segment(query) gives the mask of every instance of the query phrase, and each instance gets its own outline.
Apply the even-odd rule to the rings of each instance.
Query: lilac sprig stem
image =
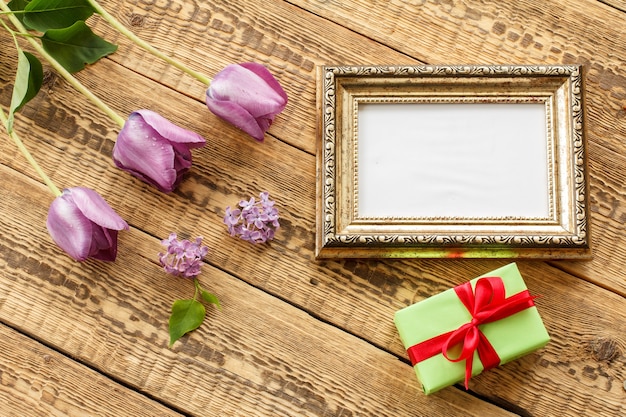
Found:
[[[119,127],[123,127],[126,120],[113,110],[81,83],[55,59],[49,54],[45,50],[31,35],[13,13],[4,1],[0,1],[0,8],[7,13],[10,20],[17,30],[16,33],[26,38],[36,51],[72,86],[112,119]]]
[[[188,240],[178,240],[176,233],[171,233],[168,238],[160,242],[167,247],[166,253],[159,253],[159,261],[166,272],[179,277],[192,278],[194,283],[194,295],[192,299],[186,299],[176,300],[173,305],[169,321],[170,347],[181,337],[185,334],[198,328],[205,319],[206,311],[201,300],[215,305],[219,310],[220,306],[218,298],[214,295],[202,289],[197,276],[200,272],[204,256],[208,253],[208,247],[202,245],[202,238],[198,237],[193,242]],[[197,298],[200,293],[200,300]]]
[[[39,175],[55,197],[61,196],[61,192],[57,186],[52,181],[36,161],[17,134],[9,126],[9,121],[3,110],[0,108],[0,120],[4,126],[13,141],[29,163]]]
[[[133,42],[150,53],[208,86],[210,85],[211,79],[204,75],[188,67],[179,61],[163,53],[145,41],[141,39],[123,25],[102,7],[99,4],[96,0],[88,0],[89,4],[94,8],[98,14],[114,28]]]

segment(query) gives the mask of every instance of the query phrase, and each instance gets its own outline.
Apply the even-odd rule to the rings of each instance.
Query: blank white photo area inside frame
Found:
[[[357,196],[356,218],[386,218],[390,217],[411,218],[546,218],[550,216],[546,107],[543,103],[514,102],[480,103],[471,102],[417,103],[410,102],[394,103],[359,102],[358,107],[356,184]]]

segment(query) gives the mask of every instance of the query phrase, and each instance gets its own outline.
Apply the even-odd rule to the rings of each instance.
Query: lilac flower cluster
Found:
[[[166,253],[159,253],[160,262],[166,272],[177,276],[189,278],[197,276],[200,272],[202,264],[202,259],[208,254],[208,247],[202,245],[202,237],[197,237],[194,242],[187,240],[178,241],[176,233],[171,233],[167,239],[161,241],[162,244],[168,247]]]
[[[273,239],[275,232],[279,227],[279,216],[278,209],[274,206],[275,202],[269,199],[269,193],[265,191],[259,194],[260,200],[257,202],[253,196],[248,200],[241,200],[238,205],[239,208],[232,209],[227,206],[224,221],[231,236],[237,236],[244,240],[254,243],[264,243]]]

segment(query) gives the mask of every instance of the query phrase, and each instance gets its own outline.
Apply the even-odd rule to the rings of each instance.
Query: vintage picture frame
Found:
[[[391,258],[412,257],[437,258],[587,258],[591,257],[589,225],[588,182],[585,142],[582,66],[318,66],[318,98],[316,258]]]

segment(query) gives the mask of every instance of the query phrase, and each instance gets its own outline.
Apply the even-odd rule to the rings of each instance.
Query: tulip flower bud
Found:
[[[130,173],[134,176],[164,192],[172,192],[181,181],[184,174],[188,171],[192,164],[192,157],[190,149],[205,146],[205,139],[198,134],[175,125],[157,113],[149,110],[137,110],[130,115],[119,134],[113,149],[113,159],[116,166]]]
[[[272,123],[276,115],[283,111],[287,103],[287,95],[278,82],[263,65],[256,63],[242,63],[227,66],[214,77],[206,94],[206,104],[212,112],[260,141],[264,140],[264,135]]]
[[[51,203],[46,224],[51,238],[70,256],[79,262],[91,258],[107,261],[114,261],[117,253],[117,235],[119,230],[128,230],[129,226],[106,202],[98,193],[90,189],[81,187],[74,187],[65,190]]]

